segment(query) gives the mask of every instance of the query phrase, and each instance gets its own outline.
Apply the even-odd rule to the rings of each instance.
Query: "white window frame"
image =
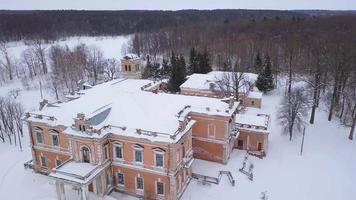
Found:
[[[43,145],[44,143],[44,134],[43,129],[36,127],[35,129],[36,139],[36,143],[39,144]],[[39,139],[38,134],[41,134],[41,140],[43,141],[39,142],[38,137]]]
[[[144,178],[139,176],[136,176],[135,179],[135,190],[141,192],[145,191],[144,190]],[[142,189],[138,189],[138,185],[137,178],[141,178],[142,180]]]
[[[123,187],[124,187],[125,183],[125,175],[123,173],[119,172],[118,171],[116,176],[117,180],[117,185]],[[119,183],[119,180],[118,175],[121,174],[122,175],[123,183]]]
[[[123,153],[124,155],[123,150],[123,144],[121,143],[114,143],[113,147],[114,157],[115,160],[122,161],[124,160],[123,157],[124,159],[123,155],[124,157]],[[116,149],[118,146],[121,150],[121,158],[119,158],[117,157],[117,153]]]
[[[165,183],[160,181],[155,181],[155,191],[156,195],[161,196],[163,197],[165,194]],[[163,194],[158,194],[158,183],[162,183],[163,189]]]
[[[154,151],[154,164],[156,168],[164,168],[165,165],[164,160],[164,156],[165,156],[163,151],[155,150]],[[157,155],[162,155],[162,166],[157,166]]]
[[[216,125],[214,124],[209,124],[208,127],[208,137],[211,138],[215,138],[216,134]],[[212,132],[214,134],[211,134],[211,130]]]
[[[105,183],[107,188],[110,188],[112,185],[111,177],[111,173],[108,171],[106,171],[105,174]]]
[[[84,162],[83,149],[84,147],[88,149],[89,151],[89,163],[93,162],[92,161],[92,159],[91,150],[88,146],[84,145],[80,147],[80,152],[79,150],[80,156],[81,163],[82,162]]]
[[[59,148],[60,146],[59,137],[58,133],[52,130],[51,132],[50,130],[51,142],[53,147]],[[54,142],[53,138],[54,136],[57,137],[57,141],[58,145],[54,145],[54,144],[53,140]]]
[[[133,148],[133,162],[138,165],[143,165],[144,161],[144,151],[142,150],[145,150],[141,147],[137,145],[134,145]],[[136,151],[140,151],[141,153],[141,163],[140,161],[136,161]]]
[[[47,168],[47,160],[45,156],[41,155],[40,156],[40,163],[42,168]],[[43,166],[42,158],[44,158],[44,164]],[[44,165],[45,165],[45,166],[44,167]]]
[[[63,161],[62,163],[62,160],[58,159],[55,160],[56,167],[60,166],[61,164],[62,166]],[[60,163],[58,166],[58,160]]]
[[[109,143],[108,143],[104,145],[103,146],[103,157],[104,161],[108,160],[110,158],[109,151]]]

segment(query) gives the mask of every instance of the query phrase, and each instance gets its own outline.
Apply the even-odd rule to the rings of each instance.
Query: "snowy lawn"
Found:
[[[88,46],[96,46],[100,48],[103,52],[104,57],[109,58],[114,58],[119,59],[128,52],[126,52],[131,35],[126,36],[104,37],[87,37],[83,36],[79,37],[70,37],[45,45],[47,51],[51,45],[55,45],[57,44],[61,46],[68,45],[71,49],[77,45],[84,44]],[[21,41],[19,42],[12,42],[8,43],[10,55],[20,59],[21,53],[28,47]]]
[[[355,200],[356,192],[356,142],[347,140],[349,129],[338,125],[338,121],[328,122],[325,112],[321,109],[317,112],[315,125],[308,125],[306,133],[303,157],[299,155],[300,151],[301,137],[297,135],[291,143],[286,135],[282,135],[280,126],[276,120],[277,109],[282,93],[274,93],[263,97],[263,105],[262,112],[272,113],[271,133],[269,137],[269,147],[267,157],[261,160],[250,156],[248,162],[254,162],[254,182],[249,181],[246,176],[237,171],[241,167],[245,152],[234,150],[227,165],[198,160],[193,164],[193,172],[216,177],[220,170],[227,170],[231,171],[236,181],[236,185],[232,187],[226,176],[223,176],[219,185],[202,185],[193,179],[182,197],[183,200],[198,199],[212,200],[221,199],[243,199],[247,200],[260,199],[262,192],[267,191],[270,200],[332,200],[336,199],[347,200]],[[23,163],[31,159],[28,136],[26,131],[24,141],[24,149],[21,153],[18,147],[12,146],[6,143],[0,143],[0,200],[47,200],[56,199],[55,186],[51,180],[46,177],[24,169]],[[22,91],[17,99],[23,102],[28,110],[36,109],[40,98],[38,90]],[[7,95],[9,90],[22,86],[17,83],[13,83],[5,87],[1,87],[0,92],[1,97]],[[120,199],[136,199],[118,194],[113,194]],[[111,196],[104,199],[112,200]]]
[[[282,93],[276,93],[264,96],[263,99],[262,111],[272,114],[271,132],[269,136],[269,146],[267,157],[262,160],[251,156],[249,156],[247,167],[251,161],[254,165],[254,180],[252,182],[243,174],[237,170],[242,167],[243,160],[245,155],[245,151],[235,150],[232,154],[230,159],[227,165],[218,164],[201,160],[197,160],[193,165],[193,172],[216,177],[220,170],[230,170],[236,181],[236,185],[232,187],[226,176],[222,176],[222,179],[219,185],[204,185],[193,179],[183,196],[182,200],[199,199],[211,200],[220,199],[249,199],[260,199],[261,193],[266,191],[270,200],[333,200],[337,199],[348,200],[354,200],[356,196],[356,142],[347,140],[349,129],[338,125],[336,121],[328,122],[326,112],[318,110],[316,117],[316,123],[307,127],[306,132],[303,155],[300,157],[301,135],[296,137],[290,142],[287,135],[282,135],[280,126],[276,120],[277,109]]]

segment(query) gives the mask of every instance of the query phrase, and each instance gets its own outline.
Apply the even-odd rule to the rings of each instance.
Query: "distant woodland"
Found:
[[[271,18],[277,17],[284,18],[300,17],[307,16],[307,14],[288,11],[260,10],[218,10],[206,11],[192,10],[170,11],[70,11],[0,11],[0,36],[2,40],[10,41],[11,40],[32,39],[37,37],[48,40],[54,40],[62,37],[82,35],[93,36],[106,36],[127,34],[150,31],[169,27],[173,27],[203,23],[220,23],[232,21],[237,21],[249,19],[258,19],[266,17]]]

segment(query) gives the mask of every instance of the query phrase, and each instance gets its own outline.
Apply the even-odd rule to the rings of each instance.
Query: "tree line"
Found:
[[[289,11],[265,10],[191,10],[169,11],[137,11],[133,10],[115,11],[84,11],[62,10],[56,11],[0,11],[0,33],[1,39],[8,41],[14,40],[31,39],[39,38],[47,40],[55,40],[63,37],[83,35],[96,36],[112,36],[142,32],[152,31],[166,27],[174,27],[189,24],[194,24],[202,22],[208,22],[210,23],[218,21],[232,21],[253,18],[272,17],[277,16],[281,17],[304,16],[307,14]]]
[[[214,69],[234,72],[237,67],[239,71],[248,72],[253,72],[260,75],[260,81],[264,87],[268,83],[269,87],[260,90],[268,91],[285,77],[286,95],[288,99],[288,116],[295,119],[300,112],[294,112],[293,107],[293,102],[299,108],[299,97],[294,101],[293,96],[302,97],[293,83],[304,82],[304,87],[301,91],[307,99],[309,112],[303,113],[310,114],[308,122],[312,125],[317,120],[316,109],[322,107],[328,109],[328,120],[337,119],[345,125],[351,128],[349,138],[352,139],[355,127],[356,109],[356,98],[352,95],[355,93],[356,49],[356,15],[353,14],[311,17],[304,18],[294,17],[288,19],[275,17],[271,18],[253,19],[242,21],[233,21],[210,24],[205,23],[165,28],[155,31],[134,34],[131,44],[132,51],[142,55],[169,55],[172,50],[179,52],[186,56],[190,55],[193,47],[199,50],[207,49],[210,54],[210,61]],[[295,127],[294,120],[290,120],[288,131],[292,139],[292,133]],[[260,62],[255,60],[260,55]],[[262,64],[267,57],[267,64]],[[273,84],[270,77],[274,79]]]

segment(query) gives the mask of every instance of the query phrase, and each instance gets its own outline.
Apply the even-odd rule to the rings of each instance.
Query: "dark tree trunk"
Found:
[[[333,88],[333,92],[330,104],[329,112],[328,121],[331,121],[332,120],[332,116],[333,114],[336,101],[335,101],[337,93],[337,89],[338,77],[339,76],[335,75],[335,79]]]
[[[356,124],[356,113],[355,115],[356,109],[356,105],[355,103],[352,114],[353,118],[353,120],[349,136],[350,141],[351,140],[353,140],[354,133]]]
[[[318,73],[317,73],[313,76],[315,77],[314,81],[314,85],[313,100],[312,110],[310,120],[310,124],[314,124],[315,114],[316,109],[318,102],[318,95],[320,78],[320,74]]]

